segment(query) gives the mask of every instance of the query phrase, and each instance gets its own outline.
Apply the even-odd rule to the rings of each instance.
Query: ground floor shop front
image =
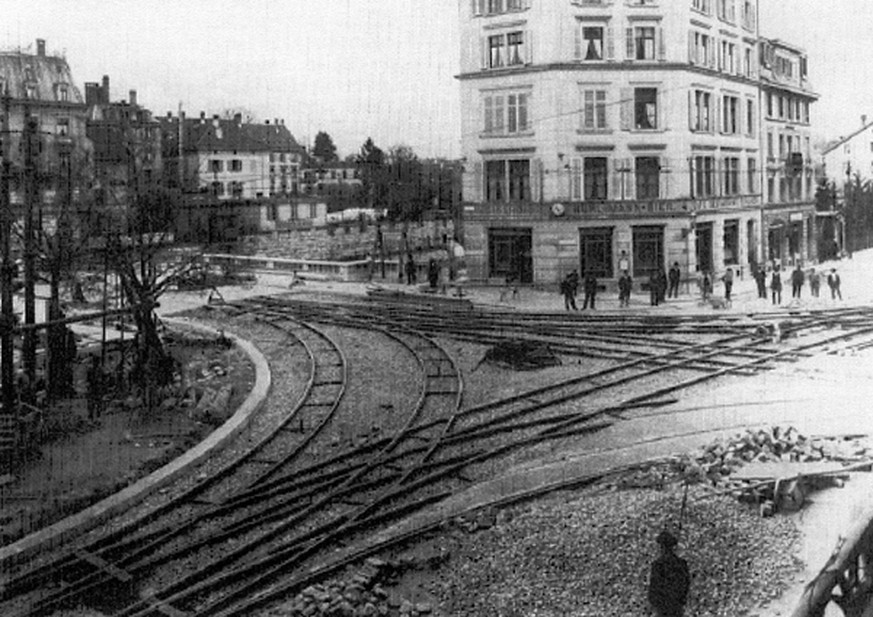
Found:
[[[626,270],[636,280],[643,282],[656,271],[678,265],[684,279],[696,280],[703,271],[720,278],[728,268],[741,278],[759,264],[774,261],[784,266],[800,261],[804,263],[815,258],[815,212],[803,207],[763,209],[758,204],[746,207],[698,209],[687,212],[658,212],[655,207],[642,214],[633,212],[608,216],[585,216],[586,212],[570,211],[562,207],[522,212],[488,212],[489,216],[478,216],[475,208],[466,208],[464,235],[468,272],[472,280],[501,284],[509,277],[525,284],[550,285],[556,283],[573,270],[592,273],[604,282],[614,281]]]

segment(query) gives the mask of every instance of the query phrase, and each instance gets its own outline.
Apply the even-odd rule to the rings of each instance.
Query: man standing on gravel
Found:
[[[648,593],[648,599],[656,617],[682,617],[690,585],[690,576],[687,562],[674,553],[675,548],[678,543],[677,538],[667,530],[660,532],[656,539],[660,549],[660,554],[652,565],[650,575]]]

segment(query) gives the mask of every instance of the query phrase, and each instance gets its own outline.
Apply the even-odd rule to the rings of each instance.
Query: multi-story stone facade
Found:
[[[768,259],[788,265],[807,258],[815,258],[817,253],[814,167],[812,157],[810,122],[810,106],[817,98],[809,83],[807,56],[802,49],[775,39],[760,39],[760,73],[764,170],[763,197],[763,228],[766,232],[763,236],[764,254]]]
[[[574,268],[591,271],[603,279],[616,279],[625,268],[637,279],[677,262],[689,278],[704,269],[719,274],[729,267],[741,270],[766,258],[762,243],[762,190],[759,38],[755,0],[461,0],[461,96],[465,242],[471,276],[479,280],[498,279],[513,273],[525,282],[552,283]]]
[[[28,132],[25,128],[29,118],[31,125],[29,130],[34,143],[34,161],[39,179],[37,202],[43,213],[48,215],[57,201],[56,196],[67,175],[67,163],[79,174],[90,173],[92,147],[86,136],[87,109],[81,93],[75,85],[69,64],[63,56],[46,54],[46,40],[36,39],[36,54],[21,50],[0,51],[0,113],[4,118],[3,148],[11,163],[14,177],[11,186],[11,202],[16,205],[24,203],[24,188],[21,182],[15,181],[24,165],[24,149],[22,139]]]

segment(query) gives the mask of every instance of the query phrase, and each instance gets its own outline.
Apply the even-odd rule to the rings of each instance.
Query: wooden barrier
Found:
[[[841,540],[821,572],[807,586],[791,617],[824,617],[828,608],[832,604],[839,607],[845,617],[873,617],[873,545],[873,509],[869,509]]]

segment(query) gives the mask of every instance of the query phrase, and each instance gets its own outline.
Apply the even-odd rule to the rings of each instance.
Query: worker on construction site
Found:
[[[678,543],[676,536],[665,530],[658,534],[656,540],[660,549],[659,555],[653,563],[651,568],[648,592],[648,599],[656,617],[682,617],[687,599],[690,583],[690,574],[686,560],[678,556],[675,552],[675,548]]]

